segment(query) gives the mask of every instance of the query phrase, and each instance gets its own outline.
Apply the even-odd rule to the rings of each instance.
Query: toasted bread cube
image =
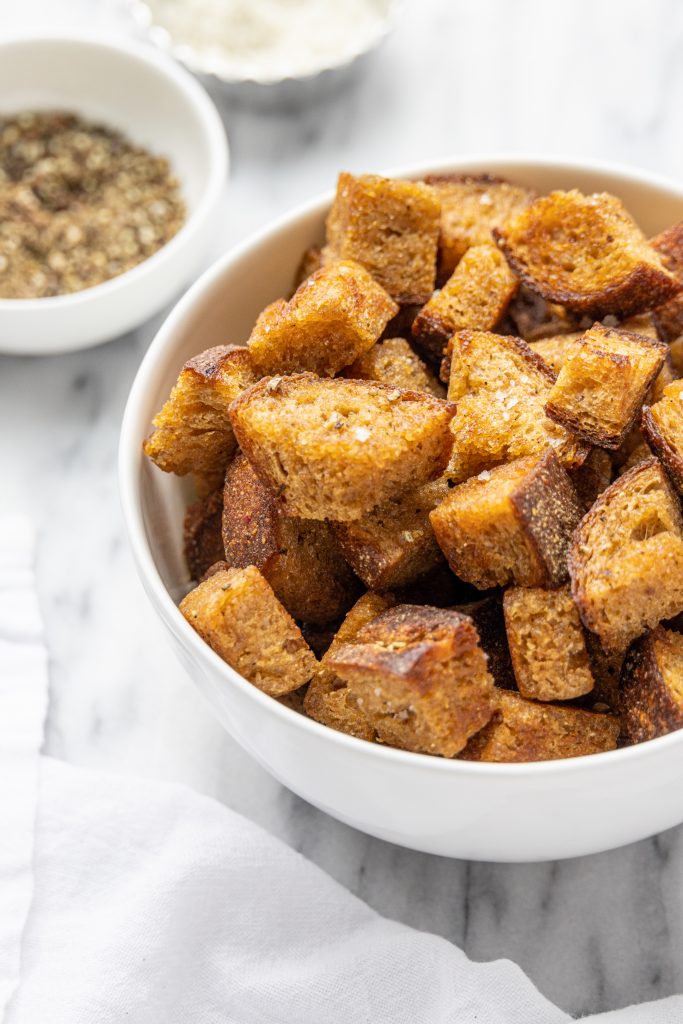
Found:
[[[495,592],[472,602],[457,605],[455,610],[470,617],[474,623],[480,639],[480,644],[487,658],[487,666],[496,686],[508,689],[516,689],[516,682],[506,632],[501,592]]]
[[[452,757],[464,747],[468,739],[489,720],[495,707],[493,682],[486,665],[486,656],[479,645],[477,631],[471,619],[453,610],[414,605],[402,605],[383,613],[359,631],[352,643],[341,645],[328,655],[326,664],[345,681],[372,723],[379,741],[401,749]]]
[[[325,380],[307,374],[261,380],[232,405],[230,415],[241,448],[264,482],[277,494],[287,514],[310,519],[354,520],[361,517],[372,508],[443,474],[449,458],[452,441],[449,426],[454,410],[452,405],[423,393],[400,391],[374,382],[342,379]]]
[[[187,508],[184,523],[184,553],[191,579],[199,581],[212,566],[225,558],[221,528],[223,505],[223,491],[220,489],[204,497],[200,498]]]
[[[454,439],[453,451],[448,473],[451,480],[460,482],[475,474],[521,457],[539,452],[548,446],[553,448],[564,466],[578,465],[585,459],[588,449],[564,428],[546,417],[544,407],[556,378],[548,366],[520,339],[482,332],[467,331],[458,333],[454,338],[448,398],[458,406],[451,427]]]
[[[516,335],[529,342],[567,333],[576,333],[578,326],[577,319],[561,305],[549,302],[537,291],[522,283],[519,287],[508,308],[506,322],[512,325],[510,329],[500,332]]]
[[[665,266],[679,282],[683,282],[683,220],[669,228],[650,240],[650,244],[660,255]],[[655,323],[660,336],[668,342],[672,342],[683,333],[683,291],[655,309],[654,314]]]
[[[660,340],[653,313],[648,312],[629,317],[620,323],[610,323],[611,318],[605,318],[605,326],[619,326],[622,330],[656,340]]]
[[[683,334],[673,340],[669,345],[669,354],[675,379],[683,377]]]
[[[365,267],[396,301],[402,304],[422,304],[428,300],[435,287],[437,249],[440,218],[440,204],[435,191],[421,183],[384,178],[376,175],[354,176],[346,172],[339,175],[336,197],[327,219],[327,242],[325,256],[356,260]]]
[[[667,347],[660,342],[596,323],[571,350],[546,401],[545,410],[548,416],[588,442],[611,449],[619,448],[635,419],[647,393],[664,364]]]
[[[404,338],[389,338],[373,347],[345,370],[345,376],[354,379],[372,380],[395,388],[429,393],[439,398],[445,398],[445,389],[428,367],[412,349]]]
[[[297,689],[310,680],[317,667],[317,662],[296,624],[278,600],[272,589],[256,567],[218,571],[196,587],[180,602],[180,610],[189,623],[209,646],[238,673],[270,696],[280,697]]]
[[[642,417],[643,430],[652,451],[660,458],[678,492],[683,494],[683,380],[676,380],[666,387],[660,400],[650,406],[644,406]]]
[[[552,590],[541,588],[510,588],[505,592],[503,604],[507,636],[518,690],[523,697],[543,701],[571,700],[591,692],[595,685],[581,621],[568,586]]]
[[[205,481],[204,494],[221,486],[226,466],[237,446],[228,414],[228,407],[234,399],[257,379],[247,349],[226,345],[209,349],[185,363],[166,403],[153,420],[154,431],[144,443],[144,451],[161,470],[181,475],[193,473]]]
[[[625,733],[632,743],[639,743],[683,728],[683,636],[679,633],[660,626],[635,642],[627,654],[622,671],[620,694],[620,710]]]
[[[555,374],[559,374],[568,356],[573,350],[576,345],[584,336],[584,332],[573,332],[540,338],[528,342],[530,349],[543,359]]]
[[[312,246],[305,250],[303,254],[295,275],[294,292],[311,276],[323,266],[323,260],[322,249],[318,246]]]
[[[625,317],[651,309],[676,295],[682,288],[617,198],[606,193],[585,196],[576,190],[566,192],[556,191],[538,199],[504,227],[494,233],[513,269],[522,280],[550,300],[562,304],[572,312],[599,319],[608,314]]]
[[[439,292],[435,293],[423,307],[413,322],[412,333],[417,343],[435,358],[440,358],[449,339],[456,331],[467,329],[492,330],[500,321],[518,286],[518,280],[510,270],[504,257],[494,244],[490,243],[471,247],[463,256],[452,275]]]
[[[223,497],[222,536],[223,556],[230,567],[243,568],[252,565],[257,567],[271,586],[275,594],[293,618],[311,623],[328,623],[344,614],[358,595],[360,587],[343,556],[332,527],[324,522],[287,517],[245,457],[239,454],[227,470]]]
[[[443,562],[443,555],[437,543],[428,515],[448,493],[448,485],[442,477],[375,508],[362,518],[352,522],[339,524],[335,529],[343,554],[356,573],[369,589],[377,591],[393,590],[410,584]]]
[[[619,478],[601,495],[582,521],[573,538],[568,561],[573,596],[585,626],[599,636],[606,653],[623,652],[633,639],[683,610],[683,521],[677,499],[659,462],[653,459],[641,463]]]
[[[612,456],[606,450],[599,448],[592,448],[583,464],[579,466],[568,470],[569,477],[583,507],[587,510],[591,507],[597,498],[611,483],[613,474]]]
[[[567,579],[566,556],[572,532],[579,522],[583,513],[576,493],[553,451],[547,448],[542,454],[526,457],[471,478],[453,489],[446,499],[430,515],[436,538],[452,570],[462,579],[482,589],[514,582],[519,586],[555,586]]]
[[[267,307],[260,315],[249,338],[248,347],[254,365],[261,375],[309,371],[324,376],[333,376],[373,346],[398,307],[384,290],[360,264],[345,260],[336,260],[323,267],[302,283],[289,302],[279,300]]]
[[[347,688],[346,684],[328,664],[329,657],[343,645],[353,643],[357,635],[362,628],[395,603],[391,595],[379,595],[367,591],[356,603],[345,618],[310,682],[304,701],[304,709],[308,716],[330,727],[365,740],[374,741],[376,737],[374,726],[355,695]]]
[[[444,282],[449,278],[468,249],[491,242],[493,228],[502,226],[532,200],[534,193],[527,189],[488,175],[472,176],[464,175],[430,175],[424,181],[436,191],[441,203],[441,218],[439,248],[439,281]]]
[[[533,702],[509,691],[499,691],[498,696],[498,708],[490,722],[473,738],[460,756],[466,760],[492,762],[528,762],[563,759],[616,749],[620,731],[619,719],[613,715]]]

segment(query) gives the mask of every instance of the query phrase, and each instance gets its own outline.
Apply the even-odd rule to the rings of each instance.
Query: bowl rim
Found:
[[[154,46],[128,37],[121,32],[108,34],[92,32],[50,30],[37,33],[19,32],[0,40],[0,58],[5,50],[30,45],[48,46],[75,45],[87,49],[105,50],[119,58],[131,60],[154,69],[168,86],[173,86],[187,98],[196,122],[201,125],[211,156],[207,168],[206,182],[198,202],[174,236],[151,255],[133,267],[103,282],[75,292],[39,298],[0,298],[0,317],[5,313],[30,316],[38,311],[57,313],[73,307],[96,303],[99,299],[106,299],[152,273],[166,260],[173,256],[196,236],[212,213],[222,193],[229,172],[230,158],[228,138],[219,114],[208,94],[192,74]]]
[[[371,743],[330,728],[297,712],[265,694],[229,666],[206,644],[185,620],[162,581],[146,537],[141,504],[140,469],[144,458],[140,441],[150,424],[141,411],[147,393],[155,378],[157,366],[177,332],[193,319],[195,305],[231,267],[238,264],[246,255],[299,220],[330,207],[334,193],[332,189],[298,205],[223,254],[189,288],[163,322],[143,358],[132,385],[123,415],[118,456],[120,502],[134,561],[145,590],[165,625],[230,685],[234,685],[284,725],[298,727],[358,755],[380,759],[407,768],[453,774],[458,777],[476,776],[503,779],[541,779],[598,770],[609,771],[637,758],[648,760],[683,742],[683,730],[627,747],[572,758],[520,763],[487,763],[444,758]],[[440,173],[513,173],[530,168],[550,171],[576,171],[609,175],[631,185],[646,185],[683,196],[683,184],[659,174],[611,162],[546,156],[533,153],[492,152],[423,161],[385,170],[386,176],[411,178]]]

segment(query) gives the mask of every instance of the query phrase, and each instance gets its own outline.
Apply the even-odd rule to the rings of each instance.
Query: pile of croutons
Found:
[[[683,222],[648,241],[616,197],[568,191],[544,195],[493,177],[436,176],[417,182],[341,174],[323,245],[303,253],[295,292],[262,310],[245,347],[226,345],[204,351],[185,364],[144,448],[161,470],[193,477],[198,497],[185,516],[185,552],[193,587],[179,606],[187,620],[216,653],[258,688],[302,714],[356,737],[416,752],[481,761],[533,761],[600,752],[655,737],[683,726],[683,558],[683,317]]]

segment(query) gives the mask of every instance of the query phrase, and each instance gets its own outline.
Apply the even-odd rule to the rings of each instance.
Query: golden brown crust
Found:
[[[192,473],[199,478],[204,496],[221,485],[226,465],[237,447],[228,414],[228,407],[233,400],[256,380],[249,354],[245,348],[227,345],[205,350],[184,365],[168,399],[153,421],[154,430],[143,446],[145,452],[160,469],[180,475]]]
[[[625,730],[630,742],[639,743],[683,728],[683,635],[660,626],[636,641],[627,654],[622,672],[620,696],[620,709]]]
[[[303,282],[323,266],[323,257],[321,247],[316,245],[308,248],[303,253],[295,275],[294,286],[292,294],[296,291]]]
[[[559,701],[575,699],[592,691],[595,684],[582,625],[568,586],[552,590],[541,588],[509,588],[504,595],[503,605],[507,635],[514,672],[520,694],[524,697],[541,701]]]
[[[372,380],[402,390],[423,391],[441,399],[446,397],[445,389],[428,367],[413,350],[404,338],[393,337],[376,344],[344,371],[344,376],[353,379]]]
[[[490,243],[492,239],[492,229],[506,224],[508,220],[527,205],[535,195],[531,190],[487,174],[477,175],[439,174],[426,176],[425,183],[434,189],[440,199],[441,209],[438,280],[441,284],[449,278],[464,255],[471,247]]]
[[[483,332],[464,331],[454,335],[448,398],[458,406],[450,428],[454,439],[448,477],[458,483],[476,474],[521,457],[539,453],[550,445],[561,461],[566,467],[582,464],[588,452],[588,446],[546,416],[544,407],[556,378],[551,369],[521,339]]]
[[[340,645],[328,658],[328,664],[345,681],[372,723],[380,741],[405,749],[451,757],[461,750],[469,738],[489,720],[494,708],[494,687],[473,621],[453,610],[403,605],[383,613],[358,632],[353,643]]]
[[[309,685],[304,701],[304,711],[312,718],[330,727],[371,742],[375,740],[375,730],[368,716],[354,694],[350,693],[345,683],[329,665],[329,657],[344,644],[353,643],[359,631],[381,613],[394,605],[394,598],[390,594],[380,595],[368,591],[356,603],[348,613],[331,643]]]
[[[566,579],[566,556],[570,538],[583,513],[574,489],[552,450],[547,448],[542,454],[523,458],[473,477],[456,487],[430,515],[437,540],[455,574],[482,589],[514,582],[520,586],[556,586]]]
[[[216,572],[188,594],[180,604],[180,611],[203,640],[225,661],[245,678],[269,695],[278,697],[297,689],[309,681],[317,666],[316,660],[295,623],[277,599],[270,586],[256,568],[252,567]]]
[[[325,256],[356,260],[363,265],[397,302],[404,304],[422,304],[427,301],[435,286],[437,245],[439,232],[440,204],[435,192],[423,184],[371,175],[354,176],[345,172],[339,175],[336,196],[327,219],[327,242]]]
[[[661,460],[674,485],[679,492],[683,494],[683,381],[677,380],[667,386],[661,399],[650,407],[644,406],[642,417],[642,429],[652,450]]]
[[[662,343],[643,336],[595,324],[570,351],[549,394],[545,407],[546,414],[568,430],[592,444],[611,449],[619,449],[635,420],[647,393],[664,364],[667,350]]]
[[[617,198],[605,193],[587,197],[574,190],[567,192],[553,192],[539,199],[520,213],[508,226],[493,232],[512,268],[522,280],[550,300],[564,305],[574,313],[600,318],[610,313],[623,318],[652,308],[670,299],[681,290],[681,285],[666,268],[658,254],[648,245],[643,235]]]
[[[373,346],[399,308],[363,266],[350,260],[333,260],[314,273],[301,284],[289,302],[279,300],[269,305],[260,315],[250,335],[248,346],[252,361],[259,374],[288,373],[310,371],[322,376],[333,376]]]
[[[533,702],[511,692],[499,691],[498,696],[498,708],[490,723],[472,739],[460,756],[466,760],[497,762],[527,762],[560,759],[596,753],[616,748],[620,727],[618,718],[612,715]]]
[[[344,556],[355,572],[369,589],[377,591],[393,590],[407,586],[443,562],[443,557],[429,520],[429,514],[448,492],[448,486],[443,478],[420,487],[373,509],[360,520],[336,525],[336,534]]]
[[[568,558],[573,597],[585,626],[599,636],[604,650],[609,654],[623,652],[632,640],[683,609],[683,522],[678,502],[658,461],[653,459],[641,463],[619,478],[601,494],[574,534]]]
[[[440,358],[449,339],[456,331],[467,329],[492,330],[500,321],[519,284],[499,250],[490,243],[471,247],[463,256],[452,275],[439,292],[435,293],[417,315],[412,326],[412,334],[418,344],[434,358]]]
[[[286,609],[296,619],[320,625],[337,619],[349,609],[359,592],[359,585],[343,556],[330,524],[285,516],[268,489],[260,480],[246,458],[240,453],[228,469],[225,482],[222,522],[222,538],[225,559],[230,566],[240,568],[252,565],[260,570]]]
[[[683,221],[672,226],[650,240],[650,244],[661,256],[664,264],[667,268],[679,281],[683,281]],[[667,342],[672,342],[683,333],[683,291],[665,303],[657,307],[654,313],[654,319],[660,337]]]
[[[343,521],[358,519],[376,505],[443,474],[453,442],[448,426],[455,412],[454,406],[424,393],[400,391],[375,382],[342,379],[324,380],[305,374],[261,380],[230,407],[231,418],[241,449],[289,514],[304,518]]]
[[[222,490],[218,490],[204,498],[200,498],[187,508],[184,523],[184,553],[191,579],[200,580],[213,565],[224,558],[221,525],[223,506]]]

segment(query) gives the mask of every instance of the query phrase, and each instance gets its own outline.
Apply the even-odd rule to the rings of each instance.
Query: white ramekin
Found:
[[[297,210],[220,259],[184,296],[161,328],[144,359],[134,383],[124,417],[120,447],[120,486],[124,515],[136,564],[145,588],[181,660],[228,731],[277,779],[308,801],[337,818],[368,833],[405,846],[447,856],[496,861],[528,861],[571,857],[620,846],[683,822],[683,731],[622,750],[566,760],[517,765],[481,764],[413,754],[375,745],[333,731],[271,700],[224,663],[194,632],[175,606],[188,581],[182,557],[182,519],[186,495],[182,481],[160,472],[143,457],[141,445],[183,362],[200,349],[227,341],[244,342],[262,306],[289,291],[302,250],[321,239],[325,213],[332,198],[329,194]],[[608,190],[620,196],[648,234],[683,218],[683,186],[645,172],[605,165],[527,157],[483,156],[406,169],[396,173],[413,178],[429,172],[491,172],[542,190],[576,187],[584,191]]]
[[[211,241],[214,222],[228,173],[228,147],[223,125],[210,98],[189,73],[149,45],[94,36],[52,34],[20,37],[0,43],[0,114],[41,109],[73,111],[86,118],[104,122],[159,155],[166,156],[179,180],[187,208],[187,222],[165,246],[138,266],[100,285],[71,294],[37,299],[0,299],[0,352],[24,354],[49,354],[89,347],[131,330],[165,306],[197,273]]]

